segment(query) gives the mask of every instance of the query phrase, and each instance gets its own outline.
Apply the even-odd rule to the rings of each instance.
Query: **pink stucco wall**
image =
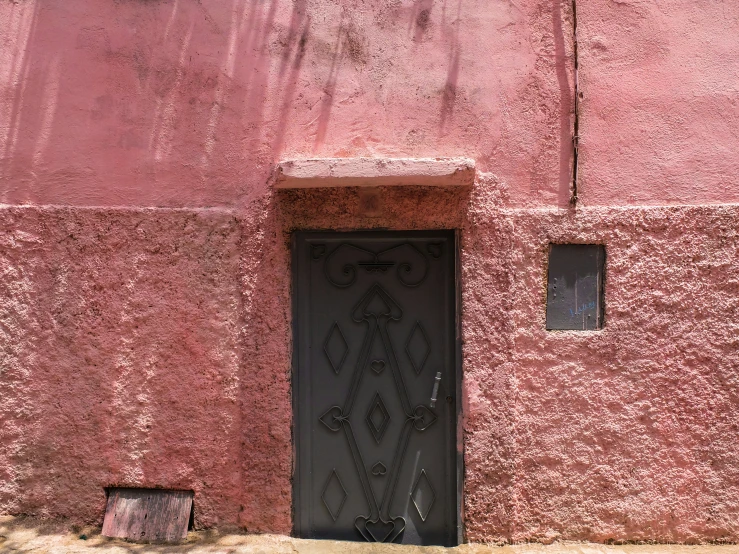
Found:
[[[290,532],[292,467],[290,377],[291,338],[289,232],[298,228],[456,228],[461,236],[464,351],[465,529],[469,540],[739,540],[739,255],[739,179],[739,3],[711,0],[577,1],[580,104],[577,209],[569,206],[575,97],[571,1],[385,0],[147,1],[24,0],[0,5],[0,512],[42,514],[100,523],[106,485],[157,486],[195,489],[197,526],[238,524],[252,531]],[[379,188],[380,208],[366,214],[357,188],[275,192],[270,176],[278,160],[308,157],[473,157],[479,172],[472,188]],[[546,332],[543,326],[547,245],[551,240],[606,244],[606,328],[598,332]]]
[[[579,83],[582,95],[580,154],[582,185],[580,192],[590,204],[688,204],[739,202],[739,69],[739,3],[728,0],[669,0],[654,2],[631,0],[589,0],[578,2]]]
[[[572,73],[569,5],[540,0],[513,4],[487,0],[443,1],[231,0],[226,2],[178,0],[99,2],[80,0],[27,1],[1,4],[2,129],[0,147],[4,155],[0,191],[0,201],[8,203],[157,206],[240,206],[265,194],[272,165],[282,157],[319,156],[468,156],[513,184],[518,202],[554,202],[567,191],[571,147]]]

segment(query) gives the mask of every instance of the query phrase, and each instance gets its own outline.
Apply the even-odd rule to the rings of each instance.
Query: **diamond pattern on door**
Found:
[[[340,514],[347,497],[346,491],[335,469],[331,472],[322,492],[321,497],[333,520],[336,521]]]
[[[295,497],[297,534],[302,537],[453,546],[457,540],[457,470],[456,431],[457,349],[454,238],[451,232],[298,233],[295,244],[295,361],[297,464]],[[440,376],[438,402],[430,401],[437,372]]]
[[[335,321],[324,344],[324,351],[332,368],[336,374],[339,374],[348,353],[348,345],[340,328]]]
[[[419,321],[416,323],[406,343],[406,352],[412,364],[416,374],[420,374],[430,353],[431,349],[425,332]]]
[[[436,496],[435,492],[426,474],[425,470],[422,470],[410,494],[412,500],[423,522],[426,521]]]
[[[378,444],[380,443],[390,421],[390,416],[378,392],[375,396],[365,419],[369,428]]]

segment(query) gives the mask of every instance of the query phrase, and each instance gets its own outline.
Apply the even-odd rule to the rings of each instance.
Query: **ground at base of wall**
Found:
[[[178,545],[162,545],[138,544],[102,537],[98,527],[71,527],[64,522],[2,516],[0,520],[0,553],[66,554],[81,553],[97,554],[170,553],[207,554],[381,554],[387,553],[408,554],[433,554],[445,552],[464,554],[739,554],[739,545],[607,545],[591,543],[562,542],[549,545],[535,544],[523,544],[507,546],[496,546],[476,544],[467,544],[454,548],[408,546],[304,540],[274,535],[253,535],[221,532],[217,530],[190,532],[185,542]]]

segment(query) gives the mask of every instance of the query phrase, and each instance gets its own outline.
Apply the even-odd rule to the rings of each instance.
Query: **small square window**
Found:
[[[604,303],[603,285],[604,277],[605,248],[601,245],[563,244],[551,244],[549,252],[546,323],[547,330],[594,330],[601,329],[603,325]]]

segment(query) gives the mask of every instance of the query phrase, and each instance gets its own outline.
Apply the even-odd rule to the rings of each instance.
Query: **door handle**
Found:
[[[433,408],[437,400],[438,391],[442,373],[440,371],[436,373],[431,397],[430,402],[430,407]]]

